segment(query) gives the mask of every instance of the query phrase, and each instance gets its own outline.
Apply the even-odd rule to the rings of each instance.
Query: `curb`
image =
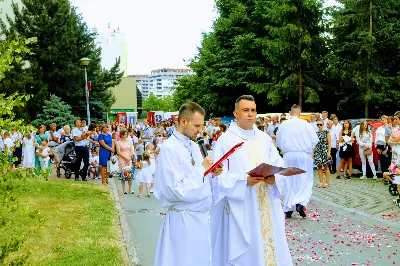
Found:
[[[314,196],[312,196],[312,200],[340,209],[346,211],[350,213],[350,215],[357,215],[370,219],[377,221],[388,226],[400,229],[400,224],[387,220],[377,217],[371,214],[366,213],[355,209],[344,207],[340,205],[331,202]]]
[[[113,195],[115,202],[115,207],[117,210],[119,214],[120,218],[120,223],[124,239],[125,244],[131,264],[131,265],[135,266],[139,266],[141,265],[139,257],[136,249],[135,242],[132,235],[130,231],[129,225],[124,211],[121,205],[119,196],[115,181],[115,178],[113,178],[109,180],[112,186]]]

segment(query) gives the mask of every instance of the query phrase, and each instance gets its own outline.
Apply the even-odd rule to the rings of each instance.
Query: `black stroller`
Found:
[[[70,179],[72,175],[72,171],[74,170],[76,159],[75,149],[75,145],[74,142],[70,141],[71,142],[66,142],[59,145],[57,150],[58,152],[62,157],[60,161],[59,165],[57,168],[57,177],[61,177],[61,169],[65,170],[64,171],[64,174],[67,179]]]

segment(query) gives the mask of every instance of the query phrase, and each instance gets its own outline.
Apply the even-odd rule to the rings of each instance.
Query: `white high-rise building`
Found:
[[[164,68],[162,69],[154,70],[148,75],[130,75],[136,78],[138,88],[141,92],[144,99],[148,98],[150,94],[152,94],[160,98],[168,95],[172,95],[173,90],[176,86],[175,81],[184,76],[192,74],[192,71],[189,69],[178,69]]]
[[[102,53],[101,66],[104,68],[109,69],[114,66],[115,62],[119,57],[121,59],[120,66],[120,70],[123,71],[125,78],[127,75],[127,53],[125,39],[124,35],[119,28],[115,29],[111,29],[110,24],[108,24],[108,27],[105,33],[99,32],[98,28],[93,28],[91,32],[97,33],[96,44],[102,49]]]

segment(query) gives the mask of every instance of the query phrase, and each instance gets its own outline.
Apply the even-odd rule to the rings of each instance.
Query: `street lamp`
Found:
[[[90,62],[90,59],[88,58],[81,58],[80,61],[82,66],[84,66],[85,70],[85,91],[86,97],[87,113],[87,117],[88,125],[92,124],[91,123],[90,118],[89,99],[88,81],[87,79],[87,67]]]

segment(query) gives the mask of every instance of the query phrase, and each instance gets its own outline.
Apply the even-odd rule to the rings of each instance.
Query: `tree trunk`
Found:
[[[366,94],[367,92],[367,97],[370,97],[368,96],[370,89],[370,70],[369,66],[370,62],[370,53],[371,49],[369,48],[368,52],[367,69],[367,87]],[[370,20],[369,35],[372,36],[372,30],[373,22],[372,11],[373,5],[372,0],[370,0],[370,8],[369,10]],[[369,101],[367,100],[365,100],[365,118],[368,118],[369,116]]]
[[[302,69],[301,64],[300,62],[299,69],[299,105],[302,111],[303,95],[303,84]]]

